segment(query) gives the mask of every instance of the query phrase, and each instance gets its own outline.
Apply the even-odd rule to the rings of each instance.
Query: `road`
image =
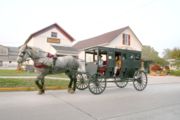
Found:
[[[48,91],[43,95],[36,95],[37,91],[27,92],[0,92],[0,120],[180,120],[180,77],[173,77],[169,76],[167,77],[149,77],[149,83],[147,87],[144,91],[140,92],[136,91],[131,83],[125,88],[121,89],[112,84],[108,85],[108,86],[104,93],[100,95],[94,95],[89,92],[88,89],[84,91],[78,91],[74,94],[69,94],[64,90],[52,91]]]

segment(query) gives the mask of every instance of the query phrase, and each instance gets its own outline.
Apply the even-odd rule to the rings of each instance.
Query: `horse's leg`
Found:
[[[73,73],[73,89],[74,93],[76,89],[76,84],[77,80],[76,73]]]
[[[76,84],[77,80],[76,76],[76,72],[72,71],[70,77],[70,82],[68,88],[69,86],[68,92],[70,93],[74,93],[76,89]],[[73,87],[72,85],[73,83]]]
[[[70,81],[68,87],[68,93],[71,93],[72,83],[73,82],[72,75],[68,75],[68,76],[70,79]]]
[[[43,94],[45,92],[44,89],[44,75],[43,74],[39,74],[37,77],[37,79],[35,81],[36,84],[39,89],[39,93],[37,94]]]
[[[44,94],[45,93],[44,82],[44,77],[46,76],[43,76],[41,80],[42,90],[41,88],[41,93]]]

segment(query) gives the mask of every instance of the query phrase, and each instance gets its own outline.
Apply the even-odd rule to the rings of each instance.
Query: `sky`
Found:
[[[28,37],[33,33],[54,23],[58,24],[73,37],[74,37],[76,41],[87,39],[95,36],[121,28],[126,26],[130,26],[130,27],[142,43],[144,45],[148,45],[154,48],[159,54],[161,56],[163,51],[168,48],[171,49],[175,47],[180,47],[180,8],[180,0],[0,0],[0,45],[17,47],[23,44]]]

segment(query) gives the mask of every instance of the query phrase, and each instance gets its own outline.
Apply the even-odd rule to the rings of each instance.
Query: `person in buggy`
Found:
[[[117,56],[116,57],[116,58],[114,70],[114,78],[116,76],[118,71],[120,72],[122,60],[121,62],[121,56],[119,55]]]

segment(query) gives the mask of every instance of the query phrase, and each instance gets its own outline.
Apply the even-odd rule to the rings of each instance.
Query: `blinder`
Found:
[[[22,58],[25,54],[25,51],[21,52],[18,56]]]

